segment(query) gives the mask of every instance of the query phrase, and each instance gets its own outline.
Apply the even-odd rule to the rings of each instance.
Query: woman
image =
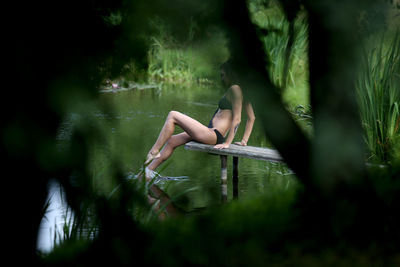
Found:
[[[145,175],[148,180],[153,178],[155,174],[154,170],[164,161],[170,157],[175,148],[192,140],[202,143],[212,145],[217,149],[224,149],[229,147],[233,140],[241,120],[242,105],[243,97],[242,90],[237,81],[236,75],[232,69],[231,65],[228,61],[221,65],[221,79],[225,86],[229,86],[228,90],[219,101],[217,109],[207,127],[196,120],[182,113],[175,111],[170,112],[161,131],[157,140],[149,152],[145,164],[149,164],[145,169]],[[252,130],[255,119],[254,111],[250,102],[246,102],[244,106],[247,116],[246,128],[241,142],[236,142],[235,144],[246,146]],[[182,128],[184,132],[173,136],[175,124]],[[160,151],[164,145],[164,148]]]

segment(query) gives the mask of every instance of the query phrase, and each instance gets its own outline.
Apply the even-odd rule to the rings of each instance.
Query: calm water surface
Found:
[[[107,193],[111,191],[115,185],[108,177],[111,158],[118,158],[127,174],[131,176],[139,171],[149,150],[157,138],[168,112],[172,110],[179,111],[207,125],[217,107],[218,100],[225,92],[213,86],[162,86],[161,89],[136,90],[113,93],[101,93],[98,100],[102,107],[85,114],[99,124],[102,130],[99,134],[106,137],[106,141],[94,147],[91,152],[94,183]],[[172,157],[156,170],[163,176],[182,178],[175,180],[169,180],[159,184],[172,198],[186,190],[190,191],[176,199],[176,204],[188,211],[198,208],[219,205],[221,200],[220,171],[220,163],[219,156],[193,151],[186,151],[183,146],[176,149]],[[248,198],[256,197],[258,195],[281,190],[287,190],[296,184],[296,178],[284,164],[271,163],[262,161],[239,158],[239,201]],[[53,240],[48,235],[53,231],[55,218],[61,223],[60,209],[66,209],[58,195],[59,189],[54,183],[50,188],[50,194],[55,200],[50,213],[47,214],[47,218],[53,218],[43,224],[41,237],[39,243],[42,251],[52,246],[44,239]],[[263,147],[272,147],[261,131],[262,125],[256,120],[248,145]],[[72,114],[60,130],[59,140],[67,139],[69,134],[71,125],[80,120],[82,115]],[[236,135],[235,141],[239,141],[243,134],[246,117],[244,112],[241,126]],[[228,200],[232,201],[232,180],[228,179]],[[232,158],[228,156],[228,178],[232,175]],[[177,126],[176,133],[181,133],[181,129]]]

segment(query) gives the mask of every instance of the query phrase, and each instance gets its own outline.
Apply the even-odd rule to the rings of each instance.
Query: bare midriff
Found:
[[[212,130],[213,129],[214,129],[218,130],[224,137],[228,131],[231,127],[232,121],[232,111],[228,109],[224,109],[224,110],[219,109],[217,113],[214,116],[212,120],[213,126]]]

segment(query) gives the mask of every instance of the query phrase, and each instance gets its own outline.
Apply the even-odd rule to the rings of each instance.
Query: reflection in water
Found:
[[[54,243],[58,244],[61,240],[60,239],[64,234],[64,223],[67,221],[73,221],[73,214],[71,214],[71,210],[66,203],[64,191],[59,183],[55,180],[51,180],[48,185],[48,199],[50,204],[43,218],[39,228],[37,247],[38,250],[44,253],[50,252],[54,247]]]
[[[155,174],[154,183],[157,184],[161,184],[167,181],[185,181],[189,179],[189,177],[187,176],[177,176],[173,177],[169,176],[163,176],[156,172],[154,172]],[[127,175],[126,179],[128,180],[131,179],[136,179],[138,175],[131,172],[130,171]]]

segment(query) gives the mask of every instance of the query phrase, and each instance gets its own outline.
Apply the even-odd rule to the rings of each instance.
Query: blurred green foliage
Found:
[[[307,13],[308,33],[308,67],[311,105],[314,131],[312,138],[304,134],[285,107],[278,89],[267,67],[270,63],[259,35],[260,29],[252,23],[245,1],[106,1],[86,1],[13,3],[12,10],[17,10],[18,24],[5,32],[11,44],[6,48],[14,57],[7,65],[12,71],[6,82],[5,98],[13,107],[2,106],[2,152],[6,155],[3,172],[8,174],[6,188],[18,196],[5,212],[9,222],[5,229],[14,235],[6,243],[11,250],[3,261],[18,264],[27,259],[33,265],[63,265],[67,266],[108,264],[113,265],[153,264],[169,266],[208,265],[304,265],[308,266],[359,264],[394,265],[398,264],[399,224],[399,167],[394,160],[392,167],[365,169],[360,119],[355,96],[355,78],[360,60],[357,43],[361,38],[358,20],[360,12],[375,13],[375,6],[387,2],[379,1],[280,1],[283,12],[291,24],[302,9]],[[97,122],[84,116],[79,126],[73,129],[69,143],[60,151],[56,138],[58,129],[67,114],[74,113],[84,114],[93,104],[98,92],[98,86],[107,75],[118,76],[124,64],[134,61],[135,68],[147,70],[151,31],[148,18],[159,16],[172,28],[177,41],[188,38],[187,26],[194,20],[198,28],[193,40],[207,39],[207,28],[217,24],[225,34],[230,55],[234,57],[244,83],[250,87],[249,97],[255,104],[259,120],[263,122],[266,135],[298,177],[300,188],[297,192],[283,192],[214,208],[201,214],[145,224],[135,219],[135,209],[149,210],[145,197],[144,187],[139,184],[127,184],[119,158],[106,159],[112,167],[106,175],[113,177],[113,187],[124,183],[112,197],[93,191],[89,161],[93,143],[109,145]],[[77,217],[84,217],[87,205],[93,205],[93,218],[98,224],[98,236],[89,242],[79,239],[75,242],[67,242],[45,257],[39,257],[35,250],[38,227],[46,204],[46,184],[53,177],[60,181],[66,191],[67,200]],[[293,51],[293,41],[285,51]],[[386,18],[384,11],[375,18]],[[14,223],[23,222],[23,228]]]

